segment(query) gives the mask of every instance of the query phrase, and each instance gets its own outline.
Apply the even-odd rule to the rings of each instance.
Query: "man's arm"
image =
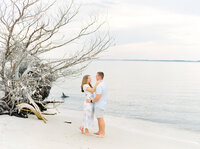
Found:
[[[91,103],[92,100],[92,103],[96,102],[100,99],[102,95],[100,94],[96,94],[96,96],[93,100],[91,99],[87,99],[87,102],[90,103]]]
[[[96,94],[96,96],[92,101],[92,102],[96,102],[100,99],[102,95],[100,94]]]

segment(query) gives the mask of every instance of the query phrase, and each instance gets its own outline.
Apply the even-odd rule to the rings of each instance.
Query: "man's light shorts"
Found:
[[[97,107],[95,107],[95,112],[96,118],[103,118],[105,113],[105,110]]]

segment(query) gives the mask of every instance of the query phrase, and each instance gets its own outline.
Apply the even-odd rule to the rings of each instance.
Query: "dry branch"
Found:
[[[48,119],[45,119],[42,115],[40,111],[39,111],[29,104],[25,103],[21,103],[21,104],[16,105],[20,113],[21,110],[26,111],[30,111],[34,113],[37,117],[38,119],[43,120],[46,124],[47,120]]]
[[[52,0],[47,3],[41,0],[2,0],[0,3],[0,83],[0,91],[4,93],[4,94],[0,100],[0,114],[5,113],[14,114],[12,113],[17,113],[25,108],[31,110],[40,119],[47,121],[41,114],[41,109],[38,105],[42,103],[49,94],[53,82],[62,77],[80,74],[97,55],[109,48],[112,43],[112,39],[107,31],[101,30],[105,22],[99,23],[97,17],[95,17],[84,26],[77,28],[80,30],[74,31],[72,35],[66,35],[62,34],[63,38],[56,43],[53,41],[58,37],[60,37],[63,30],[70,30],[74,27],[72,23],[79,13],[79,6],[76,5],[73,0],[64,4],[64,3],[56,10],[55,4],[58,4],[59,1]],[[53,59],[41,59],[41,55],[52,51],[59,52],[59,49],[63,47],[66,49],[74,43],[79,43],[74,50],[70,52],[67,49],[65,54],[69,55],[57,60]]]

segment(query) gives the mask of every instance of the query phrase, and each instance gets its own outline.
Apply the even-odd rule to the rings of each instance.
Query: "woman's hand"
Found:
[[[101,81],[97,81],[94,87],[92,88],[89,87],[86,89],[87,91],[92,93],[95,92],[96,88]]]
[[[91,101],[91,99],[86,99],[86,103],[90,103]]]
[[[96,82],[97,85],[102,81],[100,80]]]

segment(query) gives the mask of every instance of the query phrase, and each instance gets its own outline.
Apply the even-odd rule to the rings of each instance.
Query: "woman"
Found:
[[[96,88],[100,82],[100,81],[97,82],[94,87],[92,87],[91,82],[91,76],[89,75],[85,75],[82,80],[81,91],[85,93],[84,104],[83,108],[84,110],[83,122],[83,126],[80,126],[81,132],[86,135],[92,135],[89,131],[89,129],[91,129],[93,125],[94,117],[94,107],[93,103],[88,103],[87,104],[86,99],[92,99],[93,95],[93,92],[95,92]]]

